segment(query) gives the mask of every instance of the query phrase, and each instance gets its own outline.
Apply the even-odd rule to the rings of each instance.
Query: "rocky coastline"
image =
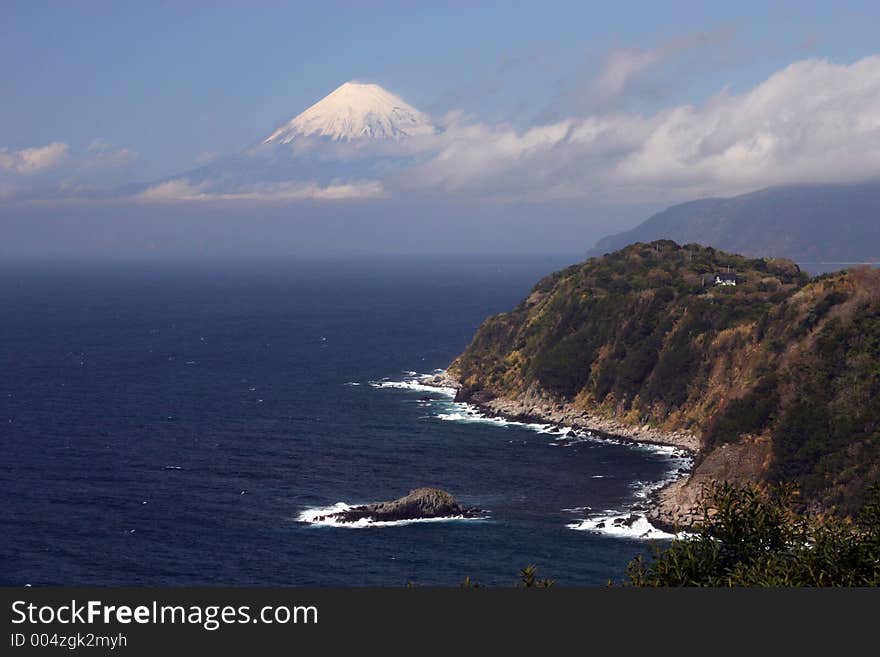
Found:
[[[663,432],[648,425],[636,426],[590,414],[569,404],[559,403],[533,390],[515,399],[496,397],[483,391],[470,391],[463,388],[455,378],[446,371],[423,378],[421,384],[442,388],[454,388],[456,392],[455,401],[469,403],[485,414],[501,416],[515,421],[548,423],[581,431],[594,431],[634,442],[673,446],[695,454],[700,448],[700,436],[684,431]]]
[[[490,416],[499,416],[512,421],[552,424],[560,428],[570,428],[575,431],[584,432],[590,431],[608,435],[624,441],[670,446],[683,450],[695,456],[701,447],[699,435],[683,431],[663,431],[647,425],[636,426],[611,419],[596,416],[567,404],[555,401],[533,389],[516,399],[497,397],[480,390],[466,390],[453,375],[445,371],[421,378],[422,385],[456,390],[455,401],[473,405],[480,413]],[[691,472],[680,472],[681,476],[675,478],[652,492],[644,508],[639,508],[653,525],[664,531],[675,533],[678,529],[692,525],[696,518],[696,506],[697,496],[691,482]]]

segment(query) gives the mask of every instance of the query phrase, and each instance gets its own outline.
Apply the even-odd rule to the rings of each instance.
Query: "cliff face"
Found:
[[[459,397],[512,415],[523,413],[569,423],[580,418],[584,425],[645,440],[660,440],[693,448],[699,453],[692,477],[665,491],[657,513],[666,522],[686,521],[700,484],[712,480],[772,482],[783,480],[799,482],[804,502],[817,510],[846,514],[859,505],[868,486],[880,479],[880,271],[860,269],[810,280],[789,260],[753,260],[695,245],[680,246],[670,241],[636,244],[548,276],[514,309],[486,320],[465,352],[452,363],[448,372],[459,381]],[[714,273],[736,273],[736,286],[715,286]]]

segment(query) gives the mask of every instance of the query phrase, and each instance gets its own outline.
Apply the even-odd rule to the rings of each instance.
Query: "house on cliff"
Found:
[[[720,272],[704,276],[703,281],[703,287],[711,286],[736,286],[738,281],[736,274],[729,272]]]

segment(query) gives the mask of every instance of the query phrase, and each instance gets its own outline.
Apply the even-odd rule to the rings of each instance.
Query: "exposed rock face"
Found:
[[[706,488],[714,483],[726,482],[738,486],[760,481],[766,471],[772,455],[772,447],[769,437],[743,437],[740,443],[723,445],[707,453],[689,477],[680,479],[659,491],[648,514],[649,520],[655,525],[673,530],[689,526],[702,519],[699,513],[699,502]]]
[[[411,491],[404,497],[391,501],[380,502],[354,507],[350,509],[318,518],[316,520],[334,519],[340,522],[356,522],[365,518],[375,521],[394,521],[433,518],[460,517],[476,517],[481,513],[481,509],[465,507],[459,504],[451,494],[440,489],[424,487]]]

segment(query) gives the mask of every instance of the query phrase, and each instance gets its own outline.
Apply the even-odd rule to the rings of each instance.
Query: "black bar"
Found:
[[[295,654],[307,650],[329,655],[342,648],[375,649],[410,646],[416,653],[423,648],[459,650],[473,642],[489,641],[496,649],[559,646],[612,649],[628,654],[706,647],[700,654],[737,647],[752,654],[761,654],[770,642],[779,641],[789,655],[794,649],[827,650],[842,654],[862,640],[872,640],[879,598],[876,590],[747,590],[543,589],[376,589],[2,588],[4,631],[0,654],[94,654],[159,655],[194,654]],[[87,607],[89,601],[100,601],[100,613],[111,607],[183,607],[192,611],[192,622],[119,622],[116,609],[90,623],[18,623],[30,603],[36,611],[47,605],[67,619],[72,600]],[[271,606],[267,622],[206,623],[207,617],[221,618],[209,608],[248,606],[251,616]],[[280,622],[272,615],[280,607],[300,610],[297,622]],[[70,637],[101,636],[101,645],[69,647]]]

